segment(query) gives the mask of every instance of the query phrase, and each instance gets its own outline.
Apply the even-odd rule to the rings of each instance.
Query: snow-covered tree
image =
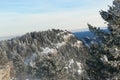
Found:
[[[120,66],[120,0],[114,0],[113,2],[113,6],[109,6],[109,10],[105,11],[101,10],[100,13],[101,17],[104,19],[107,24],[108,27],[107,27],[109,31],[108,32],[104,32],[106,31],[99,29],[101,28],[93,27],[92,25],[88,24],[89,28],[89,30],[97,36],[102,42],[103,43],[98,44],[96,47],[92,46],[91,45],[90,52],[92,56],[96,61],[91,63],[96,64],[95,68],[97,69],[90,69],[93,70],[96,75],[98,74],[102,77],[103,77],[104,80],[108,79],[113,80],[119,80],[120,78],[120,70],[119,72]],[[92,70],[91,73],[93,73]],[[98,77],[95,78],[98,79]],[[98,65],[100,64],[101,66]]]
[[[110,44],[108,43],[118,46],[120,46],[120,40],[119,42],[120,38],[120,0],[114,0],[113,2],[113,6],[108,8],[110,9],[107,11],[100,11],[100,14],[103,19],[107,22],[109,32],[108,33],[103,31],[104,30],[100,30],[100,28],[97,28],[92,26],[88,24],[90,31],[91,31],[98,36],[104,40],[103,42],[106,43]]]

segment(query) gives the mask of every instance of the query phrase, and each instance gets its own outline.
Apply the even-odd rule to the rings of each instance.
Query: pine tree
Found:
[[[91,46],[90,51],[92,58],[94,58],[95,61],[91,61],[91,63],[95,65],[95,70],[94,68],[90,68],[90,70],[91,74],[95,74],[93,75],[89,75],[96,78],[94,79],[99,79],[99,77],[100,75],[102,79],[107,80],[107,79],[112,80],[119,80],[120,78],[120,0],[114,0],[113,2],[113,6],[109,6],[109,10],[105,11],[100,11],[100,14],[103,19],[107,22],[107,24],[109,32],[105,32],[105,31],[100,29],[100,28],[93,27],[92,25],[88,24],[89,28],[89,30],[97,36],[102,42],[103,43],[98,44],[97,47]],[[103,65],[99,67],[98,66],[98,65]]]
[[[99,29],[101,28],[97,28],[92,26],[88,24],[90,31],[91,31],[95,34],[100,37],[102,37],[103,40],[106,40],[102,42],[107,43],[109,44],[110,43],[112,43],[114,45],[120,46],[120,40],[119,42],[120,38],[120,0],[114,0],[113,2],[113,6],[108,8],[110,9],[107,11],[100,11],[100,14],[102,18],[106,21],[108,26],[108,30],[111,32],[107,33],[102,30]],[[110,39],[110,42],[108,43],[108,42]]]

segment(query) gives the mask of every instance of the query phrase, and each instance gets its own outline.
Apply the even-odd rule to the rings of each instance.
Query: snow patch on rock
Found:
[[[68,67],[71,68],[73,68],[71,66],[74,62],[74,60],[72,58],[70,61],[69,59],[69,63]]]
[[[76,62],[77,66],[78,66],[78,70],[77,71],[79,75],[85,70],[82,69],[83,65],[83,64],[79,62]]]
[[[52,48],[46,47],[44,49],[43,47],[43,52],[42,53],[46,55],[53,54],[57,53],[57,50]]]
[[[70,59],[69,62],[68,66],[67,66],[64,68],[68,71],[69,70],[73,72],[74,73],[78,73],[76,74],[80,75],[84,72],[83,65],[81,62],[76,61],[72,59]]]
[[[66,41],[67,42],[70,37],[74,37],[74,35],[72,34],[68,34],[63,36],[64,41]]]
[[[77,71],[79,75],[83,72],[83,70],[79,70]]]
[[[77,42],[75,42],[73,46],[76,46],[77,48],[81,47],[82,41],[77,40]]]
[[[57,43],[55,46],[57,47],[55,48],[59,48],[66,44],[65,42],[60,42],[62,43]]]

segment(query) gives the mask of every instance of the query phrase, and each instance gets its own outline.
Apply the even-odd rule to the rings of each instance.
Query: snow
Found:
[[[81,48],[82,41],[77,40],[77,42],[72,46],[75,46],[79,48],[80,46]]]
[[[77,65],[79,69],[82,69],[82,63],[78,62],[76,62]]]
[[[115,51],[118,51],[118,48],[115,48]]]
[[[63,35],[68,31],[64,31],[59,33],[58,32],[57,36]]]
[[[74,38],[74,35],[70,33],[67,33],[67,31],[63,31],[65,32],[61,32],[56,35],[58,36],[62,35],[62,36],[65,42],[69,37],[73,36]]]
[[[100,59],[105,62],[108,62],[108,59],[106,55],[103,55],[102,59],[101,57]]]
[[[57,43],[56,46],[56,48],[59,48],[66,44],[65,42],[60,42],[62,43]]]
[[[58,33],[57,36],[60,36],[61,34],[62,33]]]
[[[108,59],[106,55],[104,55],[103,58],[104,58],[107,63],[108,61]]]
[[[69,62],[71,63],[69,64],[73,64],[74,62],[74,60],[72,58]]]
[[[77,71],[79,75],[83,72],[83,70],[79,70]]]
[[[36,63],[36,61],[35,63],[32,59],[30,62],[31,63],[29,63],[32,68],[35,68],[36,66],[35,67]]]
[[[68,67],[71,68],[71,66],[74,62],[74,60],[72,58],[70,61],[69,59],[69,63]]]
[[[52,54],[53,53],[57,53],[57,50],[52,48],[46,47],[44,49],[43,47],[43,52],[42,53],[46,55]]]
[[[82,44],[82,41],[77,40],[77,42],[78,44]]]
[[[77,71],[79,75],[84,71],[82,68],[83,65],[81,64],[83,63],[77,62],[76,63],[79,69]]]
[[[72,34],[66,34],[68,35],[63,35],[64,42],[65,41],[67,41],[71,36],[75,36]]]
[[[71,68],[72,64],[76,65],[74,64],[75,62],[78,67],[78,69],[75,69],[79,76],[80,74],[81,76],[81,72],[82,74],[84,70],[82,69],[83,65],[83,64],[77,61],[74,61],[72,58],[71,60],[70,58],[68,67],[65,67],[65,69],[72,68],[72,66]]]
[[[66,69],[68,69],[68,67],[63,67]]]

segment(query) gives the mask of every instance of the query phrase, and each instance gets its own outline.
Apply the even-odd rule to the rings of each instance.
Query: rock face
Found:
[[[17,37],[10,40],[1,41],[0,44],[0,60],[0,65],[4,65],[4,62],[12,61],[13,63],[14,68],[12,72],[14,72],[15,76],[17,80],[23,80],[27,79],[32,80],[36,79],[41,80],[89,80],[86,70],[87,68],[86,61],[89,57],[87,50],[84,45],[80,40],[77,40],[75,36],[71,33],[67,31],[52,29],[54,30],[50,30],[41,32],[36,32],[28,33],[20,37]]]
[[[12,67],[10,62],[5,65],[3,66],[0,66],[0,80],[10,80],[10,75],[12,68],[11,70]]]

